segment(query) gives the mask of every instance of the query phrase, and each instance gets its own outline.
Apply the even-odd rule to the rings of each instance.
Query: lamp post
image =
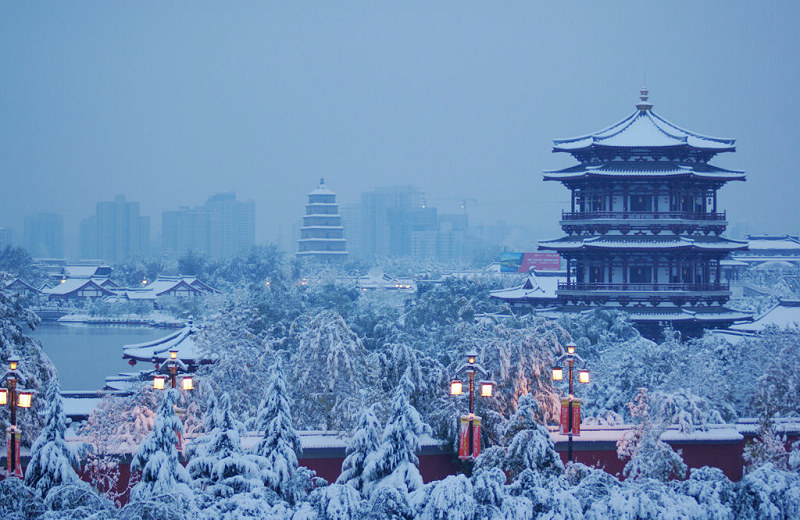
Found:
[[[590,383],[589,371],[584,368],[585,362],[580,356],[575,353],[576,345],[570,342],[567,346],[567,352],[558,358],[552,370],[552,377],[554,381],[561,381],[564,377],[563,369],[558,364],[566,362],[568,369],[568,402],[566,412],[566,418],[564,407],[562,402],[561,420],[562,434],[565,426],[568,437],[568,461],[573,462],[573,437],[575,421],[573,382],[574,369],[576,361],[580,362],[582,368],[578,372],[578,379],[580,383]],[[580,401],[578,399],[578,415],[577,419],[578,433],[580,422],[579,407]]]
[[[153,378],[153,388],[157,390],[163,390],[165,387],[165,382],[168,376],[172,390],[177,388],[177,372],[188,373],[188,367],[177,356],[178,352],[176,348],[169,351],[169,357],[156,372]],[[193,381],[192,376],[188,375],[181,378],[181,389],[187,391],[193,390]],[[176,430],[178,441],[177,448],[179,452],[183,452],[182,434]],[[180,417],[181,411],[176,404],[175,409]],[[159,372],[169,374],[167,375],[159,375]]]
[[[178,372],[187,373],[189,368],[177,357],[178,352],[176,348],[169,351],[169,357],[156,372],[153,378],[153,388],[163,390],[165,387],[166,378],[169,377],[170,385],[173,389],[177,388],[177,376]],[[188,375],[181,378],[181,389],[188,391],[193,390],[193,381],[192,376]],[[169,375],[159,375],[158,371]]]
[[[475,374],[479,372],[485,377],[489,373],[476,361],[478,354],[476,350],[472,349],[466,353],[467,361],[456,369],[455,375],[458,376],[462,372],[466,374],[468,379],[469,414],[460,418],[459,439],[459,458],[463,460],[474,460],[480,454],[480,430],[481,418],[474,414],[475,394]],[[480,396],[485,397],[492,397],[494,387],[496,383],[488,380],[480,381]],[[453,379],[450,385],[450,394],[454,396],[463,395],[463,382],[459,379]]]
[[[18,372],[19,357],[13,356],[8,358],[9,370],[2,376],[7,388],[0,389],[0,405],[8,405],[10,409],[10,422],[7,432],[7,460],[8,476],[22,477],[20,459],[20,444],[21,430],[17,427],[16,420],[17,408],[30,408],[32,401],[33,392],[27,390],[17,389],[17,383],[24,384],[24,380]]]

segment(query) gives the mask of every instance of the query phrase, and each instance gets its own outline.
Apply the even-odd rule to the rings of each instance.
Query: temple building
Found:
[[[312,258],[319,261],[328,262],[339,262],[347,259],[346,242],[344,236],[335,193],[326,186],[322,178],[319,186],[308,194],[308,201],[300,232],[301,236],[298,242],[298,250],[296,254],[297,258]]]
[[[554,313],[581,312],[597,307],[624,309],[640,329],[658,330],[667,323],[685,333],[697,333],[704,328],[724,327],[750,316],[723,307],[730,297],[729,284],[721,279],[720,262],[733,251],[746,250],[747,243],[722,237],[727,225],[726,214],[717,206],[717,191],[728,181],[745,181],[744,172],[719,168],[708,163],[719,153],[735,151],[734,140],[705,136],[679,127],[657,115],[648,99],[648,89],[643,88],[635,112],[623,120],[603,130],[576,138],[554,140],[553,152],[570,153],[579,163],[563,170],[545,172],[544,180],[561,182],[571,193],[570,209],[562,213],[560,224],[567,235],[558,239],[539,242],[539,249],[558,252],[567,262],[566,278],[557,286]],[[496,291],[494,297],[506,300],[504,291]],[[529,304],[541,303],[532,298]]]

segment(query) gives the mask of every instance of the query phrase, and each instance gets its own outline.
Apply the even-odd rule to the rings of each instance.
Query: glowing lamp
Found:
[[[450,395],[457,396],[462,394],[463,392],[463,385],[461,380],[453,380],[452,382],[451,380],[450,391]]]
[[[155,376],[153,380],[153,388],[159,390],[163,390],[165,386],[165,382],[166,378],[163,376]]]
[[[13,356],[8,359],[10,370],[16,370],[18,366],[19,358],[15,356]]]
[[[193,380],[191,376],[187,376],[182,379],[182,388],[183,390],[188,391],[193,390]]]
[[[21,408],[30,408],[32,400],[32,392],[26,391],[21,391],[18,395],[18,400],[17,405]]]
[[[559,381],[563,380],[564,375],[563,374],[563,369],[560,367],[553,367],[552,372],[552,377],[554,381]]]
[[[6,405],[8,402],[8,390],[6,389],[0,389],[0,405]]]
[[[493,395],[493,391],[494,383],[490,382],[486,381],[488,382],[481,382],[480,388],[481,396],[484,397],[492,397]]]
[[[567,350],[569,354],[574,354],[576,346],[573,344],[568,344],[567,346]]]
[[[590,378],[589,371],[587,370],[580,370],[579,373],[579,382],[582,383],[588,383],[590,382]]]
[[[176,350],[170,350],[169,353],[170,359],[173,359],[171,360],[177,359],[177,355],[178,351]]]

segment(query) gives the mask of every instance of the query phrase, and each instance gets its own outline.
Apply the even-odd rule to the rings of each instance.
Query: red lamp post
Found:
[[[463,364],[456,369],[456,375],[463,372],[467,375],[468,382],[469,408],[469,414],[460,417],[459,438],[459,458],[463,460],[474,460],[480,454],[480,433],[481,417],[474,415],[475,381],[475,375],[478,371],[484,376],[488,375],[487,371],[476,361],[478,353],[473,349],[466,353],[467,363]],[[481,397],[492,397],[495,384],[497,383],[487,380],[479,382]],[[463,394],[463,382],[459,379],[453,379],[450,385],[450,395],[458,396]]]
[[[22,478],[20,458],[20,451],[21,431],[17,426],[17,408],[31,408],[33,392],[27,390],[17,389],[17,383],[24,384],[24,380],[18,370],[19,357],[12,356],[8,358],[9,370],[2,376],[7,388],[0,389],[0,405],[8,405],[10,409],[10,424],[7,430],[7,474],[10,477],[14,476]]]
[[[178,351],[174,349],[169,351],[169,358],[162,364],[160,368],[157,367],[157,371],[153,378],[153,388],[161,390],[165,389],[165,383],[168,376],[171,388],[177,388],[177,375],[180,371],[184,373],[188,372],[188,367],[181,360],[177,358]],[[181,389],[188,391],[193,390],[193,380],[191,375],[185,375],[181,381]],[[159,375],[158,372],[164,373],[168,375]]]
[[[561,432],[568,434],[568,461],[573,462],[573,435],[579,435],[580,429],[580,400],[574,399],[573,384],[574,367],[576,361],[580,362],[581,366],[585,365],[585,361],[575,353],[576,345],[570,342],[567,346],[567,352],[558,358],[552,370],[552,377],[554,381],[561,381],[564,377],[563,369],[558,364],[566,361],[568,368],[568,390],[567,405],[565,409],[564,402],[562,399],[561,422]],[[585,384],[590,382],[589,371],[582,367],[578,372],[578,381]]]

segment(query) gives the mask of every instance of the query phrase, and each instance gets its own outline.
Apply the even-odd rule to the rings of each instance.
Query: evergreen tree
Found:
[[[212,496],[227,497],[237,493],[252,491],[262,486],[258,468],[252,459],[246,455],[241,445],[238,422],[233,417],[230,410],[230,398],[224,393],[218,404],[218,415],[216,426],[206,437],[205,441],[198,450],[197,456],[193,458],[187,468],[193,480]]]
[[[377,450],[370,455],[365,463],[363,491],[368,494],[379,485],[388,485],[406,492],[414,491],[422,486],[422,479],[418,469],[418,460],[416,453],[420,447],[420,435],[430,434],[430,427],[423,422],[418,412],[410,403],[407,396],[409,389],[413,391],[413,385],[410,374],[407,370],[396,389],[393,397],[391,417],[383,432],[381,443]]]
[[[649,400],[646,388],[640,388],[639,393],[629,407],[631,415],[637,423],[634,429],[626,433],[617,443],[618,456],[622,459],[630,457],[623,470],[623,475],[632,479],[643,477],[656,479],[664,481],[674,477],[683,478],[687,471],[687,466],[683,461],[680,454],[675,452],[668,444],[660,440],[660,436],[663,431],[663,426],[654,424],[649,413]]]
[[[182,423],[175,413],[174,408],[178,398],[177,390],[170,389],[164,392],[164,396],[157,412],[153,430],[139,447],[131,463],[131,469],[142,471],[141,480],[131,491],[131,499],[136,500],[145,500],[161,496],[180,495],[186,498],[191,497],[191,491],[188,485],[190,481],[187,471],[179,462],[177,447],[178,441],[178,433],[182,433]]]
[[[257,430],[264,430],[264,436],[257,446],[256,454],[264,458],[263,463],[265,484],[273,489],[290,502],[293,502],[293,478],[298,466],[297,456],[302,453],[302,449],[299,437],[294,429],[286,385],[279,365],[275,364],[270,369],[270,378],[266,398],[261,404],[257,419]]]
[[[49,385],[46,397],[48,405],[46,412],[46,422],[44,427],[31,448],[31,458],[26,469],[25,480],[26,484],[37,491],[43,499],[51,489],[62,484],[76,484],[81,482],[75,470],[79,465],[78,457],[71,447],[65,442],[64,435],[66,428],[66,417],[63,407],[58,380],[54,378]]]
[[[335,483],[342,484],[349,484],[357,490],[362,492],[364,485],[364,470],[367,457],[377,449],[380,441],[380,424],[375,414],[375,405],[362,411],[358,419],[358,424],[346,448],[346,456],[342,464],[342,472]]]

